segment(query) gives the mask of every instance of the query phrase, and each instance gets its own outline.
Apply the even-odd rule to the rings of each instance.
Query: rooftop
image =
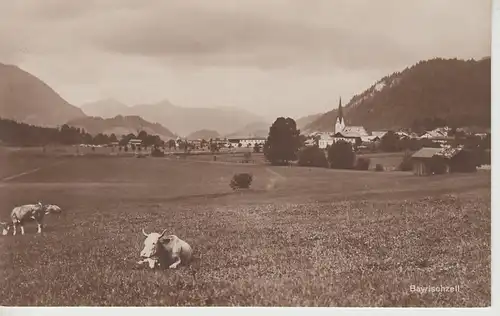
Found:
[[[429,148],[425,147],[416,152],[412,155],[412,158],[431,158],[437,154],[443,149],[441,148]]]

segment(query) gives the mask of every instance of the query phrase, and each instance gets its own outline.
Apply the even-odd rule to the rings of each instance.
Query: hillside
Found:
[[[192,140],[203,139],[207,140],[212,139],[219,138],[220,136],[218,132],[213,130],[208,130],[204,129],[192,133],[187,136],[187,139]]]
[[[436,118],[444,119],[449,126],[473,126],[490,127],[491,109],[491,59],[471,60],[443,59],[438,58],[426,61],[422,61],[411,67],[383,78],[361,94],[353,97],[344,109],[344,114],[348,125],[362,125],[369,129],[410,128],[416,124],[416,120],[422,121]],[[336,108],[326,113],[305,127],[305,131],[332,131],[337,112]]]
[[[143,130],[152,135],[159,135],[163,140],[177,137],[170,130],[159,124],[155,123],[151,123],[137,116],[122,116],[120,115],[113,118],[104,119],[100,117],[89,117],[72,120],[67,123],[70,126],[82,128],[93,136],[99,133],[107,134],[124,135],[132,133],[137,135],[138,131]]]
[[[128,115],[129,110],[128,106],[114,99],[103,99],[105,100],[100,100],[93,102],[87,103],[82,105],[81,108],[85,114],[89,116],[100,117],[107,119],[108,118],[113,118],[119,115]]]
[[[324,113],[317,113],[319,114],[314,114],[303,117],[300,118],[296,120],[296,124],[298,129],[302,130],[304,128],[309,124],[320,118]]]
[[[233,132],[226,135],[226,137],[230,138],[233,137],[235,138],[240,137],[267,137],[268,135],[271,124],[266,123],[262,122],[254,122],[249,124],[248,124],[241,128]]]
[[[0,117],[40,126],[55,126],[60,125],[69,120],[86,116],[82,110],[68,103],[50,87],[38,78],[16,66],[11,65],[7,65],[0,63]]]

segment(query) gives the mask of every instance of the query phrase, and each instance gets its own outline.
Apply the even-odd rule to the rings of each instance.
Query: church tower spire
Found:
[[[340,96],[339,100],[338,115],[337,113],[338,120],[340,123],[344,123],[343,113],[342,110],[342,105],[341,98]]]
[[[340,97],[339,101],[339,105],[338,109],[337,116],[334,129],[334,133],[342,132],[345,127],[345,120],[343,116],[342,106],[341,97]]]

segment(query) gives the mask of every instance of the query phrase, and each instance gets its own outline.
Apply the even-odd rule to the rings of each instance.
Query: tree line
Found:
[[[0,141],[6,144],[14,146],[44,146],[52,144],[69,145],[83,144],[94,145],[106,145],[114,142],[118,142],[120,146],[126,146],[131,139],[142,139],[142,146],[148,147],[151,146],[162,146],[165,144],[158,135],[151,135],[144,131],[140,131],[137,135],[132,134],[124,135],[120,139],[113,133],[109,135],[102,133],[93,136],[81,128],[74,127],[64,124],[59,128],[43,127],[26,124],[7,119],[0,118]]]

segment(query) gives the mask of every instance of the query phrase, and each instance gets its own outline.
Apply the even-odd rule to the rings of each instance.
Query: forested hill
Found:
[[[480,60],[434,59],[426,61],[422,61],[411,67],[383,78],[362,93],[353,97],[345,108],[344,113],[348,125],[361,125],[371,130],[377,129],[408,128],[418,126],[430,121],[445,121],[448,126],[479,126],[489,128],[491,115],[491,58],[487,57]],[[337,112],[336,108],[326,113],[316,120],[305,127],[305,131],[332,131]]]

